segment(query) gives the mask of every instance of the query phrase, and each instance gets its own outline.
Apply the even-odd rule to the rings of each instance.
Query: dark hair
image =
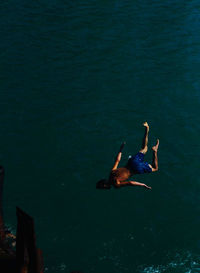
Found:
[[[102,179],[96,183],[96,188],[99,189],[110,189],[111,187],[111,186],[108,180],[104,179]]]

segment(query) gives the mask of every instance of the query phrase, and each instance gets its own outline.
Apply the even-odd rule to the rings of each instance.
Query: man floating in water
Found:
[[[116,187],[117,188],[124,186],[140,186],[144,187],[148,189],[152,189],[151,188],[145,184],[134,181],[127,181],[132,175],[137,174],[149,173],[158,171],[158,160],[157,153],[159,145],[159,141],[157,138],[157,142],[156,145],[152,147],[153,152],[153,156],[152,165],[144,161],[144,156],[147,152],[148,148],[148,140],[149,126],[147,122],[146,121],[143,125],[145,128],[145,132],[144,136],[141,150],[135,155],[134,156],[130,156],[128,161],[125,167],[118,168],[119,163],[121,159],[122,153],[125,144],[124,142],[121,146],[108,180],[104,179],[99,181],[96,186],[98,188],[104,189],[108,189],[112,186]]]

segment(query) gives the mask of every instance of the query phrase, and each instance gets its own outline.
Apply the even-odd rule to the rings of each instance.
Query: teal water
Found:
[[[0,160],[6,171],[4,198],[4,210],[6,222],[14,232],[16,225],[15,208],[16,204],[34,217],[37,236],[37,245],[43,250],[45,262],[45,273],[59,273],[79,270],[84,273],[181,272],[200,272],[200,197],[199,158],[200,150],[199,137],[200,125],[199,120],[200,90],[200,1],[157,0],[125,1],[120,0],[100,1],[21,1],[5,0],[0,5],[1,36],[0,51],[1,56],[0,69],[1,96],[0,103]],[[125,163],[129,154],[137,152],[140,147],[143,134],[142,123],[146,120],[150,123],[149,149],[147,160],[151,160],[151,146],[155,143],[156,138],[160,138],[159,163],[159,173],[138,176],[134,179],[152,186],[152,191],[136,188],[124,188],[119,190],[99,191],[95,189],[96,181],[108,174],[121,141],[127,141],[121,165]]]

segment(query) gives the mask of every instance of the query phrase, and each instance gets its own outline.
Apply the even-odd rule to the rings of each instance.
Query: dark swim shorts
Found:
[[[130,170],[132,172],[136,174],[151,173],[152,171],[152,170],[148,163],[144,161],[144,154],[140,152],[138,152],[135,156],[131,156],[128,161],[127,166]]]

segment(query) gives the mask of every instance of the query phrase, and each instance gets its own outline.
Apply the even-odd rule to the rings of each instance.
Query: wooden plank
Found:
[[[5,231],[4,227],[3,214],[3,200],[2,202],[3,196],[3,188],[4,178],[5,172],[3,167],[1,165],[0,167],[0,241],[2,241],[2,243],[5,239]]]
[[[23,272],[24,270],[23,268],[27,267],[28,271],[26,272],[31,273],[43,273],[42,256],[42,252],[36,248],[36,241],[34,227],[34,223],[33,218],[24,212],[19,208],[17,206],[17,217],[18,221],[17,226],[17,235],[16,248],[17,268],[17,272]]]

